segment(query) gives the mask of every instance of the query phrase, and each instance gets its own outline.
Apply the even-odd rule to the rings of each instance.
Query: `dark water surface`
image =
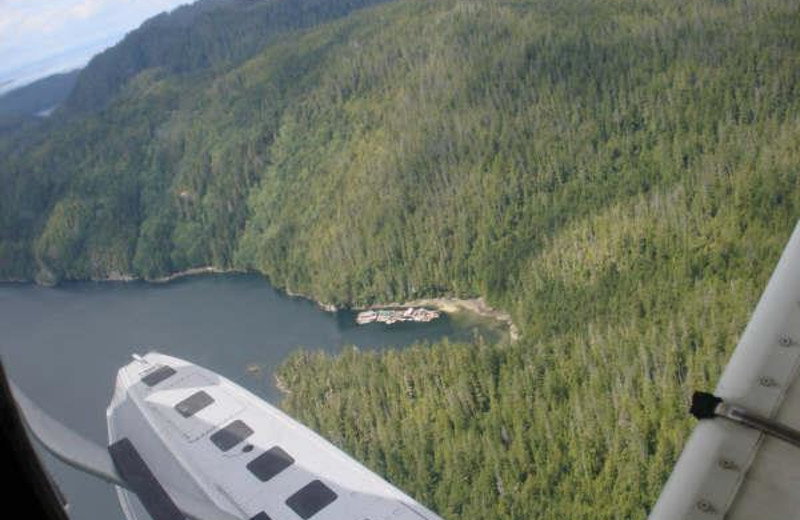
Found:
[[[105,446],[107,440],[105,410],[111,399],[116,371],[131,359],[131,354],[155,350],[180,357],[217,372],[277,405],[281,396],[274,386],[271,370],[297,348],[318,349],[336,353],[348,345],[380,349],[402,347],[421,340],[450,339],[471,341],[478,332],[489,338],[500,333],[490,323],[463,316],[456,318],[444,317],[429,323],[355,326],[353,312],[325,313],[310,301],[288,297],[274,289],[261,276],[199,276],[162,285],[138,283],[71,283],[52,289],[28,285],[0,285],[0,351],[9,376],[45,410],[70,427]],[[47,455],[44,459],[70,503],[71,517],[77,520],[119,520],[124,519],[111,486],[75,471]],[[247,367],[255,364],[262,369],[259,373],[249,373]]]

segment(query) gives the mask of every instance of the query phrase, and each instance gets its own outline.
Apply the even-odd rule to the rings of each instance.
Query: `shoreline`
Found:
[[[301,298],[312,302],[325,312],[334,313],[340,310],[349,310],[357,312],[365,310],[418,307],[430,307],[447,314],[451,314],[465,311],[480,317],[491,319],[505,324],[508,328],[511,342],[516,342],[520,338],[519,330],[513,321],[509,313],[492,308],[483,297],[464,299],[449,297],[423,298],[402,302],[395,302],[338,308],[335,304],[325,303],[307,295],[294,292],[288,287],[281,288],[272,286],[276,290],[284,292],[288,296],[294,298]],[[128,283],[135,282],[143,282],[153,284],[166,284],[184,278],[206,275],[248,274],[248,271],[237,269],[228,269],[211,266],[203,266],[176,272],[165,276],[152,279],[140,278],[127,274],[112,272],[105,278],[93,278],[87,281],[103,283],[108,282]],[[29,283],[46,286],[35,280],[14,280],[0,280],[0,283]],[[253,272],[258,274],[268,281],[267,277],[263,273]]]
[[[150,279],[137,277],[127,274],[112,272],[105,278],[93,278],[89,281],[96,282],[121,282],[125,283],[132,282],[142,282],[150,284],[164,284],[184,278],[196,276],[207,275],[240,274],[246,274],[246,272],[241,270],[220,268],[212,266],[203,266],[180,271],[161,277]]]
[[[150,284],[164,284],[184,278],[189,277],[207,275],[242,274],[248,274],[248,271],[233,269],[227,269],[210,266],[203,266],[180,271],[161,277],[149,279],[135,276],[114,271],[110,272],[106,277],[96,277],[85,279],[66,279],[54,284],[46,283],[36,278],[30,279],[0,279],[0,284],[28,284],[37,285],[43,287],[56,287],[61,283],[84,282],[104,283],[108,282],[115,283],[125,283],[142,282]]]
[[[153,279],[137,279],[147,283],[160,284],[164,284],[183,278],[204,275],[243,274],[247,274],[247,272],[242,270],[218,268],[213,266],[206,266],[202,267],[192,268],[165,276]]]
[[[464,299],[448,297],[441,297],[437,298],[423,298],[399,303],[395,302],[384,304],[376,304],[359,307],[351,307],[355,311],[394,308],[423,307],[431,307],[446,314],[450,314],[465,311],[481,317],[492,319],[505,324],[509,330],[509,335],[512,342],[517,341],[520,337],[518,328],[514,323],[509,313],[492,308],[483,297]]]
[[[273,379],[275,384],[275,388],[284,395],[288,395],[292,393],[286,384],[281,378],[280,376],[273,372]]]
[[[322,310],[330,313],[334,313],[345,308],[341,309],[334,304],[325,303],[305,294],[293,292],[289,287],[280,288],[273,286],[277,290],[284,292],[288,296],[292,298],[298,298],[313,302]],[[261,274],[266,279],[267,279],[265,275]]]

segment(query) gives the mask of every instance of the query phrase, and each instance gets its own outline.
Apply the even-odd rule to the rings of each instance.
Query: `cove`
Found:
[[[324,312],[314,302],[289,296],[272,288],[264,278],[254,275],[214,275],[185,278],[161,285],[138,282],[73,282],[51,289],[28,284],[0,284],[0,352],[9,375],[41,407],[68,426],[98,443],[106,444],[105,408],[110,400],[117,369],[128,362],[132,354],[155,350],[186,359],[215,371],[277,405],[281,397],[272,375],[273,369],[297,349],[324,350],[334,354],[351,345],[364,349],[401,348],[420,341],[435,341],[446,337],[453,341],[472,341],[478,334],[493,342],[504,334],[495,322],[462,313],[443,317],[429,323],[356,326],[353,311]],[[79,473],[45,454],[43,458],[71,505],[70,516],[77,520],[124,520],[111,486]]]

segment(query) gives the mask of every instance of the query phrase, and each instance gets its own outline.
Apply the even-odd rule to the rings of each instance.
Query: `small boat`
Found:
[[[357,324],[361,325],[371,323],[376,321],[378,317],[378,313],[373,310],[370,310],[361,312],[357,315],[356,320]]]

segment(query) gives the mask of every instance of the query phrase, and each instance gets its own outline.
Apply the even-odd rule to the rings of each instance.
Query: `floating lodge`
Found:
[[[409,321],[418,322],[429,322],[440,317],[441,313],[439,311],[422,308],[415,308],[411,307],[406,309],[393,309],[371,310],[364,311],[359,313],[356,318],[357,324],[362,325],[375,322],[380,323],[385,323],[389,325],[399,322],[405,322]]]

